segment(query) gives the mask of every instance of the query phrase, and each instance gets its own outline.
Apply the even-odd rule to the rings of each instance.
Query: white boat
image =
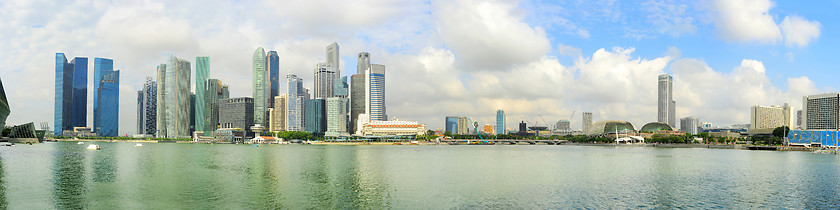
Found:
[[[91,150],[100,150],[100,147],[98,145],[94,144],[90,144],[86,149]]]
[[[135,147],[143,147],[143,144],[139,143],[135,144]]]
[[[81,145],[82,144],[86,144],[83,142],[77,142],[77,144]]]

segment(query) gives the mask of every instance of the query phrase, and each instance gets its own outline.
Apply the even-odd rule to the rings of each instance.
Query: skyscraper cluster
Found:
[[[76,57],[69,62],[64,53],[56,53],[55,78],[55,90],[54,135],[59,136],[63,135],[65,131],[72,131],[78,127],[87,127],[88,59],[84,57]],[[94,62],[93,97],[93,132],[100,136],[118,136],[119,123],[119,85],[120,77],[119,70],[113,70],[113,59],[95,58]]]

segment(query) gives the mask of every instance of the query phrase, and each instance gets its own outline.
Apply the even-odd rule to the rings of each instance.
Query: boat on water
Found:
[[[139,143],[135,144],[135,147],[143,147],[143,144]]]
[[[78,145],[85,144],[84,142],[77,142]]]
[[[91,144],[85,149],[90,150],[100,150],[100,149],[99,145],[93,144]]]
[[[411,140],[410,145],[418,145],[419,143],[419,141],[412,141]]]

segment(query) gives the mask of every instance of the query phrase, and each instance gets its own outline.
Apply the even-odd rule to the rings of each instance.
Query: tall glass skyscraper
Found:
[[[196,82],[195,94],[197,99],[194,104],[195,114],[195,130],[205,130],[205,124],[209,122],[209,117],[205,111],[206,107],[205,102],[205,97],[208,78],[209,72],[209,57],[196,57],[196,78],[195,82]]]
[[[262,47],[258,47],[255,51],[252,58],[252,89],[254,105],[254,124],[266,126],[266,106],[268,101],[267,96],[267,84],[268,86],[266,71],[266,53]]]
[[[190,98],[191,65],[189,61],[172,56],[171,55],[165,69],[165,79],[163,91],[165,97],[163,105],[165,108],[165,114],[158,117],[160,122],[163,117],[164,128],[157,127],[166,133],[161,134],[166,138],[187,138],[190,136],[189,129],[191,119],[189,118],[191,109]]]
[[[505,127],[506,118],[504,110],[500,109],[498,109],[496,115],[496,120],[495,133],[498,134],[505,134],[506,126]]]
[[[458,134],[459,128],[458,130],[459,122],[459,117],[453,116],[447,116],[445,119],[445,131],[447,131],[451,133],[452,134]]]
[[[54,135],[61,136],[64,130],[71,130],[75,127],[86,127],[87,95],[87,58],[81,57],[76,57],[69,63],[63,53],[56,53],[55,80],[55,84],[54,131]]]
[[[204,98],[203,98],[205,106],[204,114],[208,120],[205,122],[204,127],[197,127],[197,129],[203,129],[205,136],[213,136],[214,132],[217,130],[219,122],[219,100],[227,98],[224,92],[225,89],[220,80],[216,79],[209,79],[206,85]]]
[[[279,96],[280,92],[279,71],[279,54],[275,51],[269,51],[266,59],[267,65],[266,65],[268,72],[268,79],[269,93],[267,97],[268,101],[268,107],[272,108],[276,108],[275,106],[275,102],[274,98]]]
[[[326,130],[326,106],[325,99],[308,99],[304,101],[305,113],[305,125],[304,127],[306,132],[317,133],[324,133]]]
[[[387,121],[386,109],[385,102],[385,66],[380,64],[371,64],[370,71],[367,75],[366,81],[368,81],[366,94],[368,97],[366,108],[367,106],[367,110],[366,112],[370,118],[370,122],[379,121]]]
[[[154,132],[155,137],[162,138],[166,136],[166,128],[168,116],[166,115],[167,111],[166,98],[166,64],[159,64],[156,69],[157,83],[156,107],[155,134]]]
[[[147,134],[151,135],[155,134],[156,129],[157,95],[157,84],[151,77],[147,77],[143,87],[138,93],[138,105],[137,103],[138,111],[137,118],[138,129],[137,134]]]
[[[119,122],[119,84],[120,70],[114,71],[103,71],[97,92],[99,96],[99,102],[98,119],[94,119],[94,123],[98,121],[99,126],[96,132],[98,136],[113,137],[118,136]]]
[[[366,73],[370,65],[370,55],[366,52],[361,52],[358,54],[357,73],[351,76],[350,93],[351,100],[350,101],[351,106],[350,111],[350,133],[355,133],[358,126],[359,116],[366,113],[366,106],[367,102],[366,91]]]
[[[99,136],[103,136],[99,132],[101,120],[100,114],[101,114],[100,108],[101,102],[100,102],[102,95],[99,91],[100,89],[100,85],[102,85],[103,75],[108,73],[113,72],[113,60],[104,58],[95,58],[94,63],[94,78],[93,82],[94,84],[93,109],[94,113],[93,118],[93,132],[97,133]]]
[[[303,81],[294,74],[288,74],[287,76],[288,92],[286,106],[286,131],[304,131],[304,98]]]

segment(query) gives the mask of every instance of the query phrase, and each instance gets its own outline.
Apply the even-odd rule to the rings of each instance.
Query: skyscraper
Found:
[[[658,75],[658,122],[665,123],[671,126],[671,127],[675,127],[676,120],[675,113],[675,101],[673,101],[672,94],[673,79],[670,75],[666,74]]]
[[[203,99],[196,99],[199,100],[203,100],[205,105],[205,110],[203,111],[205,118],[204,127],[198,127],[196,128],[204,131],[204,136],[213,136],[214,132],[217,130],[219,122],[219,100],[227,98],[224,94],[224,87],[221,81],[217,79],[208,79],[205,89],[205,94]]]
[[[365,52],[361,52],[358,54],[357,73],[351,76],[350,91],[351,102],[350,115],[350,133],[356,133],[356,128],[357,130],[359,119],[358,121],[359,116],[366,113],[366,106],[367,100],[366,93],[366,74],[367,70],[370,66],[370,60],[369,53]]]
[[[268,85],[269,93],[267,97],[269,103],[268,107],[275,108],[275,97],[279,96],[280,92],[279,71],[279,54],[275,51],[269,51],[267,55],[266,61],[267,65],[266,66],[268,74]]]
[[[366,112],[370,118],[370,122],[379,121],[387,121],[385,101],[385,66],[380,64],[371,64],[369,71],[365,80],[367,81],[366,92],[365,96],[368,96],[366,107]]]
[[[266,55],[264,50],[262,47],[258,47],[254,52],[252,60],[253,86],[252,91],[253,95],[254,115],[254,124],[266,125],[266,107],[268,99],[267,98],[267,89],[266,85],[268,85],[266,67]]]
[[[254,98],[246,97],[239,97],[235,98],[231,98],[219,99],[219,122],[221,128],[237,128],[244,129],[249,136],[252,132],[249,128],[253,125],[253,107]]]
[[[157,84],[151,77],[147,77],[143,87],[138,93],[138,113],[137,117],[138,121],[138,129],[137,134],[147,134],[151,135],[155,134],[156,129],[157,99]]]
[[[334,97],[326,99],[327,130],[326,128],[327,135],[338,135],[347,134],[348,125],[347,121],[348,105],[348,99],[341,97]]]
[[[803,96],[802,119],[802,129],[809,130],[831,130],[840,129],[840,93],[828,93],[824,94]]]
[[[160,138],[165,137],[167,133],[166,128],[168,116],[166,115],[167,111],[166,98],[166,64],[159,64],[156,69],[157,84],[156,107],[156,116],[155,137]]]
[[[449,132],[452,134],[458,134],[458,125],[459,117],[453,116],[447,116],[445,119],[445,131]]]
[[[101,136],[99,132],[101,120],[100,115],[100,105],[101,95],[99,91],[100,90],[99,86],[103,84],[101,83],[104,74],[109,73],[113,71],[113,60],[104,58],[95,58],[94,63],[94,77],[93,84],[94,82],[93,111],[93,132]]]
[[[592,125],[592,113],[590,112],[583,112],[582,115],[582,129],[584,133],[586,133]]]
[[[307,99],[304,101],[305,107],[305,121],[304,119],[305,124],[304,128],[306,132],[317,133],[324,133],[326,130],[326,114],[325,99]]]
[[[495,133],[498,134],[505,134],[506,124],[506,118],[504,110],[500,109],[498,109],[496,115],[496,120]]]
[[[77,57],[68,63],[64,53],[56,53],[55,95],[54,124],[55,124],[54,135],[61,136],[64,130],[71,130],[75,127],[86,127],[87,95],[87,58],[81,57]]]
[[[334,85],[336,78],[336,73],[334,68],[326,63],[319,63],[314,70],[314,98],[319,99],[324,99],[328,98],[333,97],[334,93]]]
[[[333,67],[335,72],[336,72],[337,77],[341,77],[340,68],[339,45],[335,42],[326,47],[326,64],[329,66]]]
[[[97,136],[111,137],[118,136],[119,122],[119,92],[120,72],[119,70],[113,71],[102,70],[101,73],[101,78],[98,83],[99,84],[95,95],[98,95],[98,110],[95,110],[95,115],[94,122],[99,125],[96,129]]]
[[[287,79],[288,89],[286,105],[286,131],[304,131],[304,106],[303,108],[305,98],[304,94],[303,85],[303,81],[294,74],[288,74]]]
[[[191,109],[190,98],[190,86],[191,66],[190,62],[183,59],[180,59],[174,56],[170,56],[169,61],[165,69],[165,82],[164,86],[165,96],[165,128],[166,132],[164,138],[187,138],[190,136],[189,129],[191,119],[189,118]]]
[[[271,119],[272,117],[273,121],[269,125],[269,131],[273,132],[282,131],[286,131],[286,102],[287,94],[283,94],[274,98],[275,109],[274,107]]]
[[[2,81],[0,81],[0,128],[5,128],[5,123],[7,118],[11,112],[10,109],[4,88],[2,84]]]
[[[209,57],[196,57],[196,63],[195,96],[197,100],[195,100],[194,107],[195,113],[194,111],[195,130],[200,130],[204,131],[206,127],[205,124],[209,122],[209,118],[208,114],[205,109],[207,108],[205,104],[206,102],[205,97],[209,73]]]

